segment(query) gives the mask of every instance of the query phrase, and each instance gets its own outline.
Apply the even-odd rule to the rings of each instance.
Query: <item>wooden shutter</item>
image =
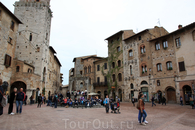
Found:
[[[185,67],[184,60],[183,62],[179,62],[179,71],[182,72],[180,71],[185,71]]]
[[[7,67],[11,66],[11,58],[12,60],[11,56],[10,56],[6,54],[5,57],[4,65]]]

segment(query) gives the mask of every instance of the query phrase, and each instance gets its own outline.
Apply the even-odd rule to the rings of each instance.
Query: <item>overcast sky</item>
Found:
[[[61,71],[64,75],[64,80],[63,85],[68,84],[68,77],[69,69],[73,67],[74,65],[72,61],[74,57],[77,57],[96,54],[102,57],[107,57],[107,44],[104,39],[121,30],[133,29],[135,33],[139,32],[147,28],[152,28],[155,26],[159,26],[158,19],[160,20],[160,25],[162,26],[169,32],[176,30],[179,24],[185,26],[195,21],[195,0],[51,0],[51,8],[53,12],[53,15],[51,27],[51,35],[50,44],[57,51],[57,55],[62,65]],[[14,13],[14,8],[13,6],[14,2],[20,0],[0,0],[4,5]]]

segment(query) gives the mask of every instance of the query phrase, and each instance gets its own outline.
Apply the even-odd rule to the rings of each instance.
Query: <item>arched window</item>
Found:
[[[141,67],[142,71],[142,74],[147,73],[147,65],[143,64]]]
[[[157,71],[159,71],[157,72],[162,71],[162,65],[163,64],[159,63],[155,66],[157,66]]]
[[[32,33],[30,33],[29,40],[30,41],[32,41]]]
[[[142,45],[140,48],[141,54],[144,54],[146,52],[145,45]]]
[[[88,73],[91,73],[91,66],[88,66]]]
[[[173,68],[172,67],[172,63],[173,62],[169,61],[167,63],[166,61],[167,69],[168,70],[172,70]]]
[[[115,74],[113,74],[112,77],[113,82],[115,82]]]
[[[157,80],[157,86],[160,86],[160,80]]]
[[[87,74],[87,67],[84,67],[84,73]]]
[[[133,51],[131,49],[129,52],[129,57],[132,57],[133,55]]]
[[[115,62],[112,62],[112,68],[115,68]]]
[[[134,85],[131,83],[130,85],[131,89],[134,89]]]
[[[20,71],[20,67],[18,65],[16,68],[16,72],[19,72]]]
[[[32,73],[32,69],[29,68],[28,71],[28,73]]]
[[[122,74],[120,72],[118,75],[118,80],[121,81],[122,81]]]
[[[117,52],[120,52],[120,46],[117,47]]]
[[[118,67],[121,67],[121,61],[119,59],[118,63]]]
[[[83,83],[81,81],[80,85],[81,89],[83,87]]]
[[[132,75],[132,66],[130,64],[130,75]]]
[[[146,82],[145,80],[141,82],[141,85],[148,85],[147,80]]]

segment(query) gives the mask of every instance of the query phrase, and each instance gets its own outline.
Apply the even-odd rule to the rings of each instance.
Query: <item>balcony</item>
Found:
[[[107,82],[96,82],[98,83],[93,83],[94,88],[95,87],[100,86],[107,86]]]

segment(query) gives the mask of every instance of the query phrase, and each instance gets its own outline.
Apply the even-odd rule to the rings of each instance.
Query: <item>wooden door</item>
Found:
[[[176,102],[176,93],[174,89],[170,88],[167,90],[167,98],[169,99],[167,99],[169,103],[173,103]]]

